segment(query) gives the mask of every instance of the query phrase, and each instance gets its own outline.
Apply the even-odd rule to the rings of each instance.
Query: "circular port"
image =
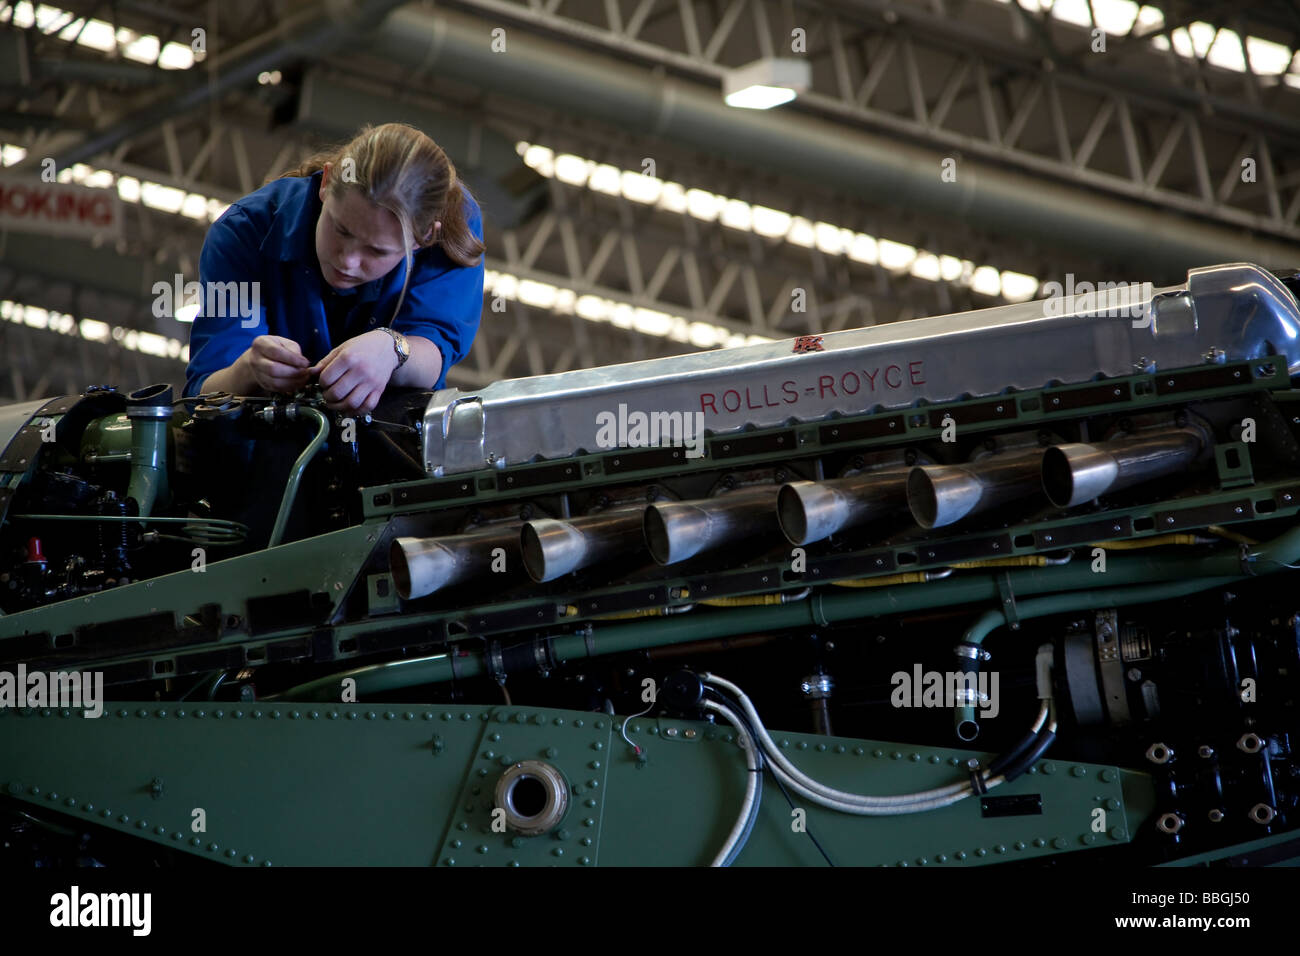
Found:
[[[1274,818],[1276,814],[1273,808],[1263,803],[1257,803],[1251,810],[1249,814],[1251,820],[1261,825],[1270,823]]]
[[[1157,820],[1157,828],[1162,832],[1169,834],[1177,834],[1183,825],[1183,819],[1174,813],[1165,813]]]
[[[1253,733],[1245,733],[1237,742],[1237,747],[1242,751],[1249,754],[1253,754],[1259,752],[1263,746],[1263,741],[1259,736]]]
[[[495,791],[496,807],[504,811],[506,826],[515,832],[529,836],[541,835],[557,827],[568,809],[568,786],[563,776],[553,765],[540,761],[523,761],[508,768],[499,778]]]
[[[1165,744],[1157,742],[1152,744],[1146,752],[1145,756],[1151,762],[1158,765],[1162,765],[1169,762],[1173,755],[1173,751]]]

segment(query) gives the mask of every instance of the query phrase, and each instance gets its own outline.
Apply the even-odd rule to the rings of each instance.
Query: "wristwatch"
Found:
[[[411,353],[409,345],[404,335],[390,327],[384,326],[377,329],[386,333],[392,337],[396,354],[398,358],[398,364],[397,368],[401,368],[409,358]]]

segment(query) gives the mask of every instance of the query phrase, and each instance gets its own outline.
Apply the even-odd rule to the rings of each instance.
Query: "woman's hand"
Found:
[[[371,412],[376,407],[398,364],[392,336],[380,330],[373,330],[344,341],[313,366],[305,371],[317,375],[328,408],[364,414]]]
[[[306,385],[309,379],[309,363],[297,342],[291,339],[272,335],[262,335],[255,338],[250,347],[241,358],[256,385],[267,392],[294,393]]]

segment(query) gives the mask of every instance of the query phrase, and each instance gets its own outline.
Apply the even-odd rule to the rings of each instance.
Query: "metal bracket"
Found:
[[[1010,573],[1003,571],[996,576],[997,584],[1001,601],[1001,608],[1010,630],[1019,630],[1020,622],[1013,592],[1010,581]]]

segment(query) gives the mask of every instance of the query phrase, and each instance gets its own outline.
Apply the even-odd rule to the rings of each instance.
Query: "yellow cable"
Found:
[[[1142,539],[1094,542],[1092,546],[1099,547],[1109,550],[1136,550],[1171,545],[1191,545],[1199,543],[1196,536],[1191,534],[1166,534]]]
[[[916,572],[909,572],[879,577],[858,579],[844,579],[831,582],[834,586],[857,588],[877,587],[888,586],[895,584],[922,583],[927,581],[926,572],[920,571]]]
[[[1251,546],[1257,545],[1259,542],[1246,536],[1217,525],[1211,525],[1206,528],[1207,531],[1222,538],[1246,545]]]
[[[1047,565],[1047,558],[1042,555],[1028,555],[951,563],[947,566],[957,569],[972,569],[990,567],[1042,567]]]
[[[697,602],[705,605],[722,607],[759,606],[779,605],[784,603],[782,594],[770,594],[735,597],[725,597],[701,600]]]

